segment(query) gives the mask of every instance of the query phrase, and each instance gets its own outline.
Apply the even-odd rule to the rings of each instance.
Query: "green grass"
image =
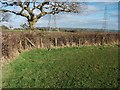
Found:
[[[29,51],[23,53],[18,57],[10,63],[5,65],[3,68],[3,87],[6,88],[30,88],[28,87],[35,88],[55,88],[53,87],[60,88],[77,88],[75,87],[82,88],[102,88],[104,87],[109,88],[113,88],[118,86],[118,81],[117,83],[118,75],[118,47],[116,46],[89,46],[87,47],[83,46],[81,47],[77,47],[58,49],[52,49],[46,50],[48,49],[37,49]]]

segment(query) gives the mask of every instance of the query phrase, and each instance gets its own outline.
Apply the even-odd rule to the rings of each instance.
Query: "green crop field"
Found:
[[[118,86],[118,80],[117,82],[118,76],[118,46],[83,46],[79,47],[76,47],[56,49],[36,49],[22,53],[14,60],[3,67],[3,88],[83,88],[104,88],[102,87],[109,88],[113,88]]]

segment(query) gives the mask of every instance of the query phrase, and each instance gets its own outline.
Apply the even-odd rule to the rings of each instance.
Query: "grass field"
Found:
[[[27,51],[23,53],[18,57],[10,63],[5,65],[3,68],[3,87],[6,88],[30,88],[28,87],[35,88],[55,88],[53,87],[60,88],[87,88],[101,88],[105,87],[108,88],[113,88],[118,86],[118,81],[117,83],[118,75],[118,47],[116,46],[83,46],[79,47],[75,47],[59,49],[37,49],[29,51]]]

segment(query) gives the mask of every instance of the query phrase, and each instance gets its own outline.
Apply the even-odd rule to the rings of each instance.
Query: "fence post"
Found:
[[[40,48],[40,41],[39,37],[36,37],[36,44],[37,48]]]
[[[25,38],[24,43],[25,47],[24,45],[25,48],[23,49],[27,49],[27,40]]]
[[[78,44],[80,44],[77,46],[80,46],[81,41],[80,37],[79,40]]]
[[[57,48],[57,38],[55,38],[55,45]]]
[[[19,46],[20,44],[20,49],[22,49],[22,44],[20,39]]]
[[[44,47],[42,38],[42,36],[40,40],[41,46],[42,49]]]

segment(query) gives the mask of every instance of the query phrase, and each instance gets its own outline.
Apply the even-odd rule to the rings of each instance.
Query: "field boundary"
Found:
[[[13,58],[17,56],[22,52],[28,50],[30,50],[34,48],[48,48],[48,49],[52,48],[56,48],[73,47],[85,46],[98,45],[118,45],[119,39],[119,33],[115,33],[99,32],[85,32],[81,33],[79,32],[75,33],[71,32],[40,32],[36,31],[32,32],[33,31],[27,32],[23,31],[25,32],[3,32],[2,37],[3,37],[2,48],[2,63],[8,62],[11,58]]]

